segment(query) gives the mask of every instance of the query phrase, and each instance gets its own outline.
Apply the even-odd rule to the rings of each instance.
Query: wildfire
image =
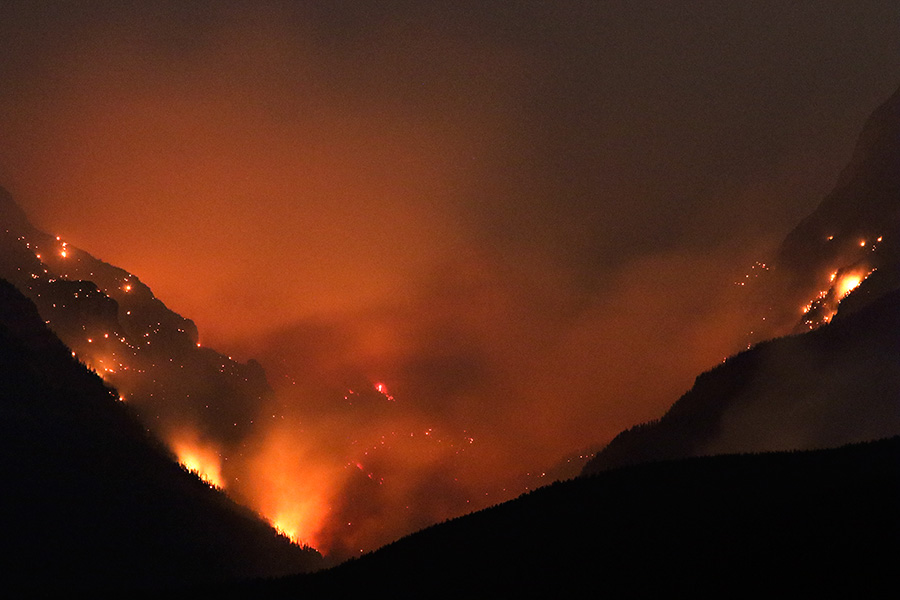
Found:
[[[289,525],[287,519],[277,518],[272,520],[271,524],[280,534],[288,538],[296,544],[301,543],[296,529]]]
[[[801,308],[803,314],[808,315],[805,319],[806,325],[811,329],[829,322],[837,312],[839,303],[861,284],[874,270],[862,269],[857,268],[841,274],[841,271],[833,271],[829,277],[828,289],[820,291],[815,298]]]
[[[836,294],[839,299],[842,299],[859,286],[863,279],[862,275],[854,274],[850,274],[841,278],[836,287]]]
[[[278,532],[291,540],[294,544],[314,546],[318,542],[312,537],[315,531],[321,524],[317,522],[311,523],[305,503],[296,499],[285,503],[285,508],[269,521]]]
[[[384,396],[388,401],[393,401],[396,399],[389,393],[385,384],[379,382],[374,385],[375,390]]]
[[[211,485],[221,489],[225,488],[224,480],[221,474],[220,455],[213,447],[201,444],[192,433],[183,433],[172,442],[172,448],[181,464],[188,470],[195,473],[203,480]]]
[[[317,453],[315,446],[298,443],[295,430],[291,427],[277,427],[265,434],[249,458],[246,473],[236,485],[233,493],[268,519],[274,528],[297,544],[305,544],[323,551],[328,551],[328,541],[323,535],[323,529],[326,525],[330,506],[335,500],[334,496],[341,487],[341,482],[335,478],[341,471],[326,458]]]

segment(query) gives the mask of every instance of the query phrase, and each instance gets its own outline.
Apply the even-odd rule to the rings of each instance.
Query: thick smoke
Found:
[[[341,555],[369,549],[416,527],[518,494],[563,456],[606,441],[624,427],[659,415],[700,373],[742,346],[747,335],[732,282],[827,192],[865,113],[895,87],[894,3],[856,3],[852,8],[729,6],[716,2],[675,5],[455,3],[434,7],[419,2],[215,4],[93,2],[2,8],[0,21],[0,178],[39,225],[140,276],[169,306],[198,322],[203,344],[263,363],[276,394],[242,453],[221,468],[233,491],[298,536]]]

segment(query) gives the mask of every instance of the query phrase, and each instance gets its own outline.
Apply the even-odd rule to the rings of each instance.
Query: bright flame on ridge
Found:
[[[836,294],[839,299],[842,299],[859,286],[863,279],[863,277],[858,274],[849,274],[841,278],[836,287]]]
[[[172,442],[172,448],[181,464],[188,470],[195,473],[204,481],[217,488],[225,489],[224,480],[221,473],[221,462],[219,453],[211,446],[201,444],[193,435],[183,434]]]

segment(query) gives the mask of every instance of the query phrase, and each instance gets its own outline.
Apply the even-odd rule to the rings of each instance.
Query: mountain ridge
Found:
[[[79,358],[120,391],[150,429],[165,439],[185,427],[219,447],[221,452],[239,455],[264,402],[270,400],[273,392],[262,367],[255,361],[240,363],[223,354],[200,345],[195,323],[169,309],[136,275],[101,260],[55,236],[36,229],[8,192],[0,188],[0,276],[11,282],[36,305],[44,321]],[[190,372],[193,377],[183,378],[183,372]]]

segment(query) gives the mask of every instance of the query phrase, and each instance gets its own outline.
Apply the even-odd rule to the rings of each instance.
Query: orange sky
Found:
[[[824,3],[787,7],[769,3],[567,4],[455,3],[433,8],[417,2],[357,3],[147,3],[97,2],[56,6],[0,8],[0,180],[37,225],[142,278],[168,306],[197,322],[203,342],[241,358],[259,357],[303,438],[288,453],[322,471],[357,438],[377,438],[394,429],[439,429],[449,441],[475,437],[474,459],[460,464],[421,448],[397,451],[379,468],[410,485],[395,487],[383,505],[403,504],[431,489],[429,507],[373,540],[458,510],[465,497],[539,468],[662,412],[703,371],[740,346],[746,334],[732,280],[769,249],[830,189],[866,115],[897,86],[898,20],[894,2]],[[397,400],[390,413],[337,409],[332,400],[359,382],[385,382]],[[337,482],[326,501],[336,504],[347,491]],[[443,477],[458,487],[425,484]]]

